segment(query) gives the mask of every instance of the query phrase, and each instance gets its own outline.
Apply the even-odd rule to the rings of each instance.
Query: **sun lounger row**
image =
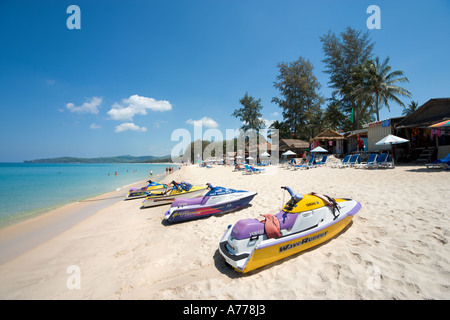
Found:
[[[349,155],[345,156],[341,163],[331,165],[332,168],[362,168],[366,169],[381,168],[394,168],[394,163],[390,155],[386,153],[379,154],[381,155],[375,154],[370,154],[367,162],[361,162],[361,158],[359,154]]]

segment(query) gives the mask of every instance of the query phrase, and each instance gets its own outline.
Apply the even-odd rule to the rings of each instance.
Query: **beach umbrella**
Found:
[[[250,156],[245,159],[250,160],[252,160],[255,159]]]
[[[295,153],[290,150],[289,150],[285,152],[281,155],[287,155],[285,156],[290,155],[296,155],[296,153]]]
[[[428,127],[430,128],[437,129],[445,131],[450,131],[450,120],[447,120],[434,124]]]
[[[264,152],[264,153],[259,156],[262,157],[271,157],[269,156],[271,155],[266,152]]]
[[[384,145],[404,143],[409,142],[409,140],[390,134],[389,135],[385,137],[376,143],[374,144],[379,145]]]
[[[385,137],[376,143],[374,144],[377,145],[390,145],[391,147],[392,160],[394,160],[393,145],[396,144],[405,143],[410,141],[408,140],[403,138],[390,134],[389,135]]]
[[[312,152],[323,152],[328,153],[328,150],[325,149],[319,146],[314,149],[310,151]]]

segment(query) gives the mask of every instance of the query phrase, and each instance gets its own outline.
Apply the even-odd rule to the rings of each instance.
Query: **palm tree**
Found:
[[[417,110],[418,106],[418,101],[411,101],[411,103],[403,110],[402,115],[407,116],[408,116],[412,113]]]
[[[358,97],[365,100],[368,97],[372,97],[375,104],[375,112],[377,117],[377,121],[379,121],[379,108],[384,105],[385,105],[390,112],[389,101],[393,101],[405,107],[402,101],[397,96],[411,97],[411,92],[395,84],[405,82],[409,82],[408,78],[403,76],[403,71],[400,70],[391,72],[391,66],[389,66],[389,57],[386,58],[383,63],[380,64],[379,57],[374,60],[368,60],[356,71],[359,73],[356,78],[359,80],[353,93],[355,97]]]

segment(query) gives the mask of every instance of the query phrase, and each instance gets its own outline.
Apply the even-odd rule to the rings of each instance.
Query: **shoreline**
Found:
[[[70,204],[82,201],[85,201],[91,198],[100,196],[103,194],[119,190],[125,188],[138,182],[144,181],[143,186],[146,180],[142,179],[162,179],[165,174],[163,170],[161,173],[156,173],[152,176],[148,175],[147,177],[136,177],[134,181],[132,180],[128,182],[124,181],[125,185],[119,185],[113,188],[110,184],[101,190],[96,191],[92,190],[91,193],[86,193],[74,196],[73,198],[62,199],[57,203],[47,204],[41,207],[15,212],[10,216],[6,215],[1,217],[0,224],[0,231],[15,225],[48,213]],[[75,164],[73,163],[47,163],[50,164],[59,164],[63,165],[68,164]],[[20,162],[8,162],[8,164],[23,164]],[[101,163],[87,163],[88,165],[97,164],[103,164]],[[157,163],[158,166],[164,163]],[[117,163],[118,165],[122,165],[122,163]],[[145,163],[136,163],[139,164],[147,164]],[[128,162],[123,164],[128,165]]]
[[[336,169],[325,167],[297,171],[271,166],[264,174],[246,175],[232,171],[232,167],[216,166],[210,169],[191,165],[166,176],[162,181],[182,179],[196,185],[210,184],[258,193],[247,208],[225,214],[176,224],[164,224],[163,217],[168,205],[142,209],[138,200],[118,201],[99,211],[37,247],[0,266],[0,299],[151,299],[202,300],[334,299],[448,299],[450,282],[450,218],[447,213],[447,199],[442,196],[449,189],[448,171],[431,170],[418,166],[399,166],[394,169]],[[317,192],[335,197],[351,198],[361,202],[362,208],[355,216],[350,227],[326,243],[246,274],[239,274],[225,265],[223,257],[218,253],[218,244],[227,226],[241,219],[256,218],[261,214],[278,212],[288,197],[280,187],[286,185],[301,193]],[[81,271],[81,288],[74,290],[67,287],[68,266],[77,266]]]
[[[147,180],[154,178],[162,181],[166,174],[162,173],[153,176],[146,180],[141,180],[121,186],[115,190],[100,194],[92,195],[81,199],[77,201],[56,205],[47,210],[43,209],[37,211],[37,213],[15,223],[0,228],[0,265],[9,262],[55,237],[100,211],[111,206],[125,197],[131,187],[141,187],[147,184]]]

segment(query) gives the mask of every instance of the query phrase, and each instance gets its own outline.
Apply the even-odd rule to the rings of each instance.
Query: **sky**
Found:
[[[230,116],[240,106],[239,101],[246,93],[261,100],[263,117],[269,123],[282,119],[282,110],[270,100],[280,95],[273,85],[278,74],[277,63],[295,61],[301,56],[313,63],[314,74],[322,86],[319,93],[329,99],[332,90],[328,87],[329,75],[324,72],[323,55],[320,37],[330,30],[338,34],[348,26],[368,33],[375,43],[374,54],[382,59],[389,56],[393,70],[403,70],[410,83],[401,84],[412,93],[412,97],[400,99],[407,105],[413,100],[422,105],[430,99],[450,96],[450,18],[450,0],[411,1],[343,0],[339,1],[269,0],[174,0],[158,1],[130,0],[126,1],[44,0],[38,1],[0,0],[0,162],[18,162],[35,159],[68,156],[81,157],[167,155],[180,143],[180,138],[170,139],[178,128],[194,136],[193,125],[201,123],[203,136],[210,129],[217,129],[225,136],[226,129],[235,129],[241,126],[240,120]],[[367,22],[371,15],[366,9],[372,4],[380,8],[381,29],[368,29]],[[379,112],[382,119],[402,116],[402,107],[392,103],[390,113],[385,107]],[[78,6],[80,19],[76,19],[78,13],[67,9],[72,5]],[[79,22],[80,29],[71,28]]]

